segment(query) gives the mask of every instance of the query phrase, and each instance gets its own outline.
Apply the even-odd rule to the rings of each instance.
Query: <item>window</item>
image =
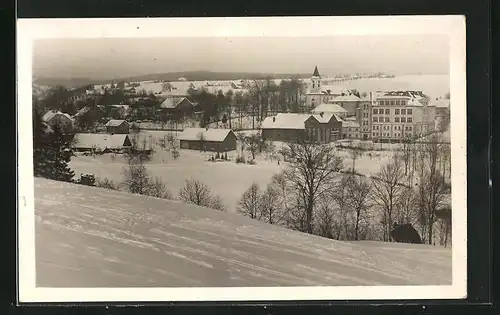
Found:
[[[405,117],[401,117],[401,122],[403,123],[407,122],[406,121]]]
[[[395,115],[399,115],[400,113],[400,109],[395,109]]]
[[[412,123],[412,117],[408,117],[407,120],[408,123]]]
[[[400,100],[396,100],[395,105],[400,105]]]
[[[376,126],[377,128],[378,131],[380,128],[380,126]]]
[[[378,122],[378,117],[373,117],[373,122]]]
[[[406,109],[401,109],[401,115],[405,115],[406,113]]]
[[[390,105],[395,105],[395,101],[393,100],[391,100]]]
[[[373,114],[378,114],[378,109],[373,109]]]
[[[411,131],[412,130],[412,126],[409,126],[409,130]]]
[[[381,103],[378,105],[385,105],[385,101],[382,100],[378,103]]]
[[[407,115],[412,115],[412,109],[407,109]]]
[[[390,122],[390,118],[389,117],[385,117],[385,122]]]
[[[315,88],[315,82],[313,80],[313,86],[311,87]]]
[[[385,114],[388,115],[390,114],[390,109],[385,109]]]
[[[401,100],[401,105],[406,105],[406,100]]]
[[[348,137],[351,138],[351,134],[348,134]]]
[[[374,130],[376,130],[376,126],[375,125],[371,128]]]
[[[399,117],[395,117],[394,120],[397,124],[399,121]]]

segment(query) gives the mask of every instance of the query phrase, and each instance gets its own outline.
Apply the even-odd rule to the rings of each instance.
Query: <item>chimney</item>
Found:
[[[373,92],[370,92],[370,102],[373,103]]]
[[[275,122],[276,118],[277,117],[273,117],[273,122]]]

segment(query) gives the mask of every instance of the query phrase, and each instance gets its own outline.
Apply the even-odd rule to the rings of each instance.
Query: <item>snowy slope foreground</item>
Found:
[[[216,286],[296,286],[335,285],[384,285],[451,284],[451,250],[423,245],[391,244],[372,242],[339,242],[292,231],[258,222],[236,214],[220,212],[176,202],[36,178],[35,183],[36,245],[36,262],[37,286],[44,287],[193,287]]]

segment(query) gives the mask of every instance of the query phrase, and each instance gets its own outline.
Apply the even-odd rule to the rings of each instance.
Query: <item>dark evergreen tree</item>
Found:
[[[48,138],[47,134],[50,130],[50,129],[43,120],[41,112],[34,110],[33,115],[33,154],[34,176],[40,177],[44,177],[48,178],[50,173],[50,169],[48,156],[49,156]]]
[[[51,179],[70,182],[74,176],[74,172],[69,168],[68,163],[70,162],[72,154],[71,146],[71,142],[68,136],[62,130],[59,126],[55,126],[52,132],[47,134],[48,136],[49,158],[51,165],[51,173],[49,178]]]

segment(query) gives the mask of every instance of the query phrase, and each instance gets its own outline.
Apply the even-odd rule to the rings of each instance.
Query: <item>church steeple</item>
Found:
[[[316,65],[313,74],[312,78],[311,76],[312,86],[310,92],[315,93],[320,93],[321,91],[321,77],[319,74],[319,72],[317,67]]]
[[[316,65],[313,73],[313,77],[320,77],[320,75],[317,67]]]

